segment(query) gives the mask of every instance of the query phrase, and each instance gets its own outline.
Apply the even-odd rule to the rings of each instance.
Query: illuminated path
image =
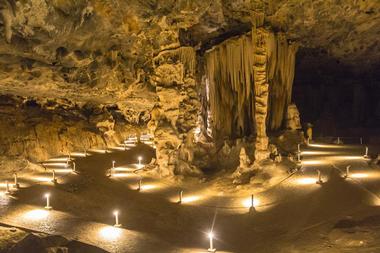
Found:
[[[272,189],[257,195],[257,214],[248,214],[249,196],[233,197],[207,191],[207,183],[185,190],[184,195],[184,203],[180,205],[176,203],[179,188],[157,180],[144,179],[141,193],[136,190],[139,176],[120,165],[136,163],[137,157],[143,154],[146,161],[155,154],[152,149],[143,145],[125,152],[119,151],[107,154],[95,153],[88,157],[76,159],[76,166],[80,176],[67,172],[58,179],[59,184],[55,186],[47,182],[36,185],[30,183],[28,187],[17,192],[13,198],[1,197],[1,215],[0,222],[53,234],[58,234],[92,244],[112,252],[206,252],[208,241],[204,233],[209,230],[215,216],[215,248],[230,252],[277,252],[295,246],[291,243],[296,239],[305,242],[305,249],[324,250],[323,245],[313,239],[316,233],[327,233],[332,224],[344,216],[377,211],[376,206],[380,204],[377,196],[380,175],[378,170],[370,169],[362,156],[363,146],[336,146],[309,147],[303,154],[303,170]],[[49,190],[54,210],[49,212],[43,210],[44,203],[43,194]],[[108,225],[114,224],[112,213],[114,209],[120,210],[120,221],[123,226],[120,230]],[[352,164],[351,173],[352,178],[342,179],[339,169],[344,171],[347,164]],[[116,160],[116,174],[111,178],[104,176],[111,165]],[[317,168],[321,171],[324,184],[318,186],[316,172]],[[41,181],[45,177],[50,178],[49,173],[40,176]]]

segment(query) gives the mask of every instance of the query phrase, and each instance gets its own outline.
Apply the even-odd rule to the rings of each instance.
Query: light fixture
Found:
[[[208,234],[209,242],[210,248],[209,246],[208,252],[216,252],[216,248],[215,250],[213,243],[214,234],[211,230]]]
[[[115,161],[112,161],[112,169],[116,168],[115,167]]]
[[[141,167],[142,166],[141,162],[142,160],[142,156],[139,156],[138,159],[138,166]]]
[[[255,205],[254,196],[252,193],[251,197],[251,201],[249,211],[251,213],[255,213],[256,212]]]
[[[349,166],[346,166],[346,173],[345,178],[348,178],[349,177],[351,165],[347,165]]]
[[[9,186],[9,182],[7,180],[6,182],[6,187],[5,194],[7,195],[11,194]]]
[[[17,189],[21,188],[20,187],[20,186],[18,182],[18,180],[17,173],[14,173],[14,183],[13,187]]]
[[[297,145],[298,153],[301,153],[300,144]]]
[[[46,199],[46,204],[45,209],[50,210],[53,208],[50,206],[50,193],[46,193],[44,196]]]
[[[142,190],[142,178],[140,178],[138,182],[138,186],[137,190],[140,191]]]
[[[322,184],[323,182],[321,176],[321,171],[319,170],[317,170],[318,176],[318,180],[315,182],[318,184]]]
[[[369,157],[368,152],[369,150],[367,145],[365,148],[365,151],[364,158],[368,158]]]
[[[73,164],[72,170],[75,174],[76,172],[76,163],[74,161]]]
[[[57,183],[57,180],[55,174],[55,170],[52,170],[52,178],[51,182],[55,184]]]
[[[178,203],[181,204],[182,203],[183,195],[183,190],[180,190],[179,193],[179,199]]]
[[[119,211],[117,210],[116,209],[113,213],[113,214],[115,217],[115,223],[114,227],[121,227],[121,224],[119,222]]]

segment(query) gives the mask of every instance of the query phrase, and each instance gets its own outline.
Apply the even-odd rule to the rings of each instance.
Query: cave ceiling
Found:
[[[230,37],[244,33],[250,30],[253,13],[265,17],[265,25],[272,27],[274,31],[284,32],[289,40],[297,42],[304,48],[317,48],[332,57],[349,64],[364,68],[378,63],[380,52],[380,1],[374,0],[272,0],[255,1],[242,0],[51,0],[0,0],[1,24],[0,28],[2,36],[0,43],[1,85],[20,82],[24,85],[46,84],[48,80],[57,84],[49,90],[59,89],[65,83],[82,84],[102,90],[120,90],[122,93],[129,84],[148,81],[152,58],[163,50],[177,47],[181,44],[194,46],[200,52]],[[13,74],[21,71],[29,74]]]

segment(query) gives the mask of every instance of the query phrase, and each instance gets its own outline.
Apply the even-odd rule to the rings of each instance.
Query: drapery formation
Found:
[[[258,103],[263,106],[260,110],[265,110],[264,121],[269,129],[276,130],[282,126],[286,110],[291,101],[292,86],[294,75],[295,57],[297,46],[288,42],[283,34],[273,32],[263,28],[258,28],[249,33],[236,38],[232,38],[213,48],[206,53],[206,74],[209,82],[210,98],[209,104],[213,117],[213,127],[217,136],[222,137],[226,136],[233,137],[246,136],[257,132],[257,119],[256,114]],[[256,76],[263,83],[268,84],[269,97],[264,97],[265,93],[259,83],[255,83],[254,68],[260,62],[262,66]],[[261,52],[257,52],[258,47]]]

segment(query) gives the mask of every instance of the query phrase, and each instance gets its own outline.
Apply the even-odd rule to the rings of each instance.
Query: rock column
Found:
[[[268,56],[267,58],[268,50],[267,39],[269,35],[269,32],[261,28],[253,29],[252,33],[254,50],[254,64],[253,68],[254,72],[255,108],[255,122],[257,137],[256,136],[255,153],[255,161],[258,162],[265,159],[269,157],[270,152],[268,150],[268,137],[266,133],[266,123],[268,111],[268,97],[269,93],[268,70]]]
[[[200,171],[192,165],[193,155],[193,148],[194,130],[197,125],[197,118],[200,107],[200,104],[196,90],[196,83],[194,75],[196,58],[194,49],[190,47],[179,47],[172,49],[167,49],[161,52],[154,60],[154,82],[156,86],[156,90],[159,101],[156,106],[154,115],[150,124],[150,128],[154,132],[156,147],[157,164],[160,175],[165,176],[200,174]]]

